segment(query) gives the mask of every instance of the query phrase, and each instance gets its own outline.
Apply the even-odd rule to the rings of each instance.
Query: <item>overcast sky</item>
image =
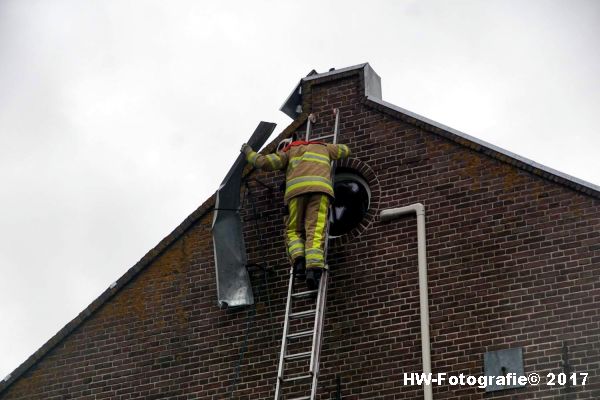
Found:
[[[589,182],[600,184],[597,114],[600,109],[600,3],[596,1],[292,1],[66,1],[0,0],[0,379],[12,371],[90,303],[213,193],[259,120],[277,122],[277,134],[292,121],[278,110],[298,81],[313,68],[319,72],[369,62],[381,78],[384,100]]]

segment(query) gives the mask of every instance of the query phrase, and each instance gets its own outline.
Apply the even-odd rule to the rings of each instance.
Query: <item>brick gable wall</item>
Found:
[[[562,347],[567,344],[572,371],[589,373],[587,387],[562,388],[542,386],[486,394],[476,387],[434,386],[434,399],[600,399],[600,201],[498,161],[369,107],[362,99],[363,90],[355,73],[345,77],[305,88],[304,107],[318,114],[315,134],[329,132],[333,126],[332,107],[341,108],[340,142],[350,145],[354,159],[345,163],[359,170],[372,185],[373,197],[368,217],[352,234],[335,239],[330,249],[331,278],[322,359],[319,399],[332,399],[339,376],[343,399],[422,399],[422,389],[403,385],[402,374],[421,371],[416,222],[411,216],[383,224],[377,217],[380,210],[420,202],[426,205],[432,371],[481,375],[484,351],[523,346],[525,372],[562,373]],[[257,305],[255,310],[219,310],[217,305],[210,225],[213,213],[206,214],[114,297],[0,395],[2,399],[229,399],[240,353],[248,334],[234,399],[272,399],[274,389],[285,300],[288,267],[283,242],[282,174],[257,172],[251,176],[270,186],[271,190],[250,179],[244,202],[245,237],[250,260],[268,265],[267,279],[258,271],[252,274]]]

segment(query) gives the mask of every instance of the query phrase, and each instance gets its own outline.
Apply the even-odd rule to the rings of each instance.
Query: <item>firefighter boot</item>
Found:
[[[306,280],[307,288],[310,290],[314,290],[318,288],[320,279],[322,274],[322,268],[320,268],[314,267],[316,268],[311,268],[307,269],[306,276]]]
[[[294,262],[294,277],[303,278],[305,277],[306,271],[306,267],[305,258],[301,256],[299,258],[298,256]]]

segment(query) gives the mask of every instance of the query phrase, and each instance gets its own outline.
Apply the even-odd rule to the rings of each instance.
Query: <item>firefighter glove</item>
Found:
[[[247,155],[254,150],[246,143],[244,143],[241,148],[240,151],[245,154]]]

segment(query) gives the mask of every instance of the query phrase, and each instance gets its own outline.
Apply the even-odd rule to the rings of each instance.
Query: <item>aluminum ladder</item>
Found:
[[[323,330],[328,284],[328,273],[327,256],[329,236],[329,226],[330,222],[328,216],[325,231],[324,253],[325,265],[320,281],[318,289],[310,291],[294,291],[294,276],[293,265],[290,269],[287,299],[277,379],[275,394],[275,400],[315,400],[317,392],[321,349],[323,338]],[[308,373],[286,377],[284,373],[286,363],[298,361],[310,359]],[[300,341],[304,338],[312,338],[311,351],[304,351],[293,354],[288,354],[288,343]],[[305,320],[314,315],[313,329],[301,330],[290,334],[290,320]],[[284,385],[304,386],[304,392],[310,391],[310,395],[303,394],[298,397],[283,397]],[[292,312],[294,302],[314,298],[316,293],[316,300],[314,308],[298,312]],[[334,108],[335,121],[334,134],[313,138],[317,140],[332,138],[336,145],[339,128],[339,110]],[[310,136],[311,124],[315,122],[315,118],[313,114],[308,117],[306,137],[307,142]],[[331,161],[331,176],[333,181],[335,164]]]

